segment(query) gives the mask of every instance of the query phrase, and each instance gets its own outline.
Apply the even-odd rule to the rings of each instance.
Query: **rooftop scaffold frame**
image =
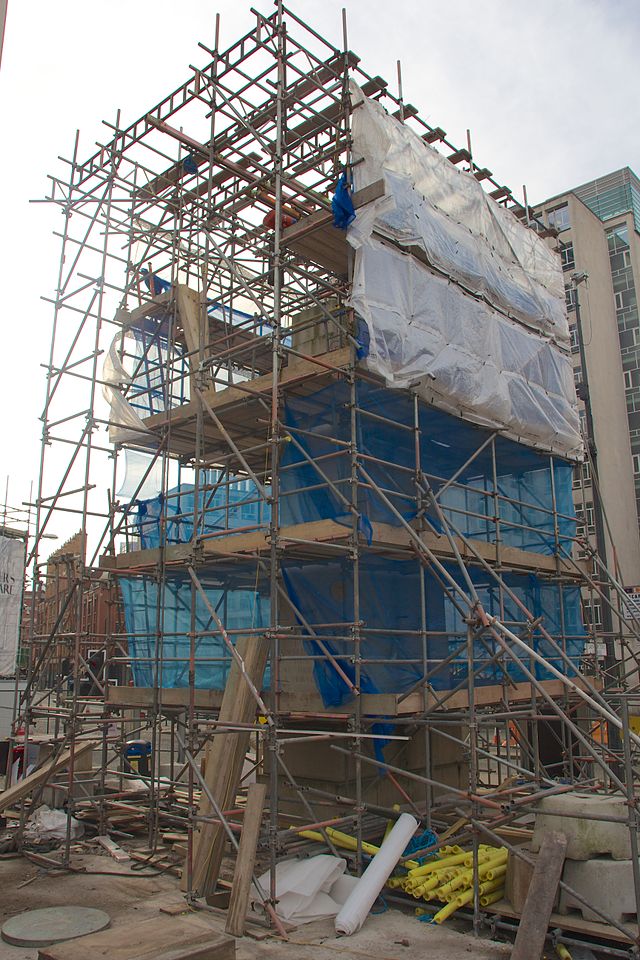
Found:
[[[327,850],[338,852],[329,825],[352,833],[355,870],[363,868],[367,842],[398,802],[440,833],[454,816],[465,821],[459,839],[472,845],[476,867],[481,842],[498,842],[526,858],[512,840],[514,826],[541,796],[573,790],[619,793],[627,800],[629,836],[637,863],[637,739],[628,721],[640,705],[637,652],[640,626],[623,586],[595,556],[578,560],[574,506],[565,496],[571,465],[556,448],[520,444],[514,432],[465,420],[464,411],[440,410],[411,387],[393,390],[363,362],[363,333],[353,301],[354,251],[342,227],[385,199],[385,178],[350,191],[362,160],[353,153],[353,115],[361,109],[349,82],[477,183],[538,238],[553,236],[466,148],[458,148],[382,78],[368,74],[348,44],[346,14],[341,47],[329,42],[279,1],[269,16],[253,10],[253,28],[224,50],[219,25],[204,67],[192,67],[188,80],[132,125],[107,124],[111,136],[83,163],[77,137],[65,177],[52,176],[49,200],[62,213],[61,250],[44,407],[40,474],[29,553],[34,588],[23,654],[29,670],[13,730],[25,742],[46,734],[58,755],[71,751],[66,788],[69,823],[64,863],[71,862],[71,816],[91,815],[104,833],[114,812],[142,806],[152,849],[169,823],[189,832],[182,887],[196,905],[216,885],[224,840],[237,847],[237,796],[253,773],[268,782],[268,819],[259,848],[270,875],[268,890],[255,879],[256,896],[277,926],[276,865],[313,844],[301,832],[319,829]],[[611,636],[592,627],[592,655],[583,654],[585,635],[575,602],[580,590],[611,609]],[[43,538],[68,524],[81,532],[54,562],[43,559]],[[300,761],[300,750],[336,765],[344,775],[314,779]],[[639,941],[628,925],[603,916],[622,956]],[[139,736],[151,742],[150,769],[133,768],[127,749]],[[76,769],[74,755],[85,740],[95,741],[92,775]],[[98,623],[86,611],[102,590],[108,611]],[[476,928],[496,911],[481,906],[477,889],[472,908]],[[597,656],[603,638],[616,648],[615,665]],[[412,591],[408,617],[396,610],[404,590]],[[310,600],[318,583],[327,581],[327,595]],[[227,794],[214,780],[224,762]],[[134,805],[128,783],[144,784]]]

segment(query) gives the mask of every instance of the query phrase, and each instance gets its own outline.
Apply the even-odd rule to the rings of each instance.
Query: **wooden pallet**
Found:
[[[189,960],[235,960],[235,941],[219,933],[197,918],[169,917],[162,916],[140,921],[133,920],[97,933],[45,947],[38,951],[38,960],[102,960]]]

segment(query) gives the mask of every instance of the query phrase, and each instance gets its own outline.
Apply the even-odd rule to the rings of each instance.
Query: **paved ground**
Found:
[[[510,947],[487,940],[479,940],[448,927],[438,927],[419,922],[412,914],[389,908],[385,913],[369,917],[360,933],[348,938],[335,938],[332,921],[323,921],[297,927],[287,945],[276,939],[258,940],[247,938],[237,941],[237,960],[269,960],[276,957],[286,960],[332,960],[338,955],[355,960],[410,960],[427,957],[431,960],[496,960],[510,956]],[[87,869],[87,873],[49,875],[40,868],[21,858],[0,861],[0,922],[26,909],[72,904],[97,907],[109,913],[113,926],[158,915],[161,906],[183,903],[176,878],[168,875],[151,878],[131,875],[130,863],[117,865],[109,856],[88,855],[74,858],[74,865]],[[37,950],[17,948],[0,942],[0,960],[36,960]],[[198,912],[216,930],[223,931],[225,916]],[[94,871],[104,871],[117,876],[96,875]]]

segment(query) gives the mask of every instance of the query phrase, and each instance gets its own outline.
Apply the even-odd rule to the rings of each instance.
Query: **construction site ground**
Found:
[[[185,903],[176,877],[168,874],[153,877],[133,876],[130,863],[117,864],[110,857],[90,854],[74,856],[72,863],[79,873],[50,872],[21,857],[0,860],[0,922],[23,911],[56,906],[79,905],[98,908],[107,912],[111,919],[111,926],[129,930],[132,944],[140,941],[137,929],[142,921],[162,916],[166,923],[172,920],[163,910],[178,910]],[[450,926],[438,926],[421,922],[410,913],[390,907],[383,913],[369,916],[361,930],[349,938],[336,938],[332,919],[299,926],[291,931],[288,943],[273,937],[258,940],[249,936],[236,940],[237,960],[256,958],[290,958],[294,960],[330,960],[338,955],[355,960],[366,956],[375,960],[407,960],[411,957],[427,956],[432,960],[497,960],[510,954],[509,946],[457,931]],[[0,960],[37,960],[38,951],[34,948],[20,948],[0,941]],[[225,915],[196,910],[198,922],[209,924],[213,932],[224,934]],[[258,936],[268,933],[255,927]]]

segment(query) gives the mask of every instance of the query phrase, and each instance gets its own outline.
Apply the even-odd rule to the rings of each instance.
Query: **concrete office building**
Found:
[[[580,397],[581,417],[586,434],[588,421],[585,399],[590,399],[593,429],[591,448],[595,453],[604,515],[604,534],[609,569],[617,566],[626,586],[632,589],[640,585],[640,334],[637,291],[640,284],[640,179],[627,167],[544,201],[535,211],[548,226],[556,231],[562,259],[574,359],[574,373]],[[594,493],[589,462],[577,469],[574,481],[576,508],[584,533],[595,544]],[[600,625],[602,612],[599,603],[592,601],[586,615]],[[578,322],[582,332],[583,349],[581,357]]]

